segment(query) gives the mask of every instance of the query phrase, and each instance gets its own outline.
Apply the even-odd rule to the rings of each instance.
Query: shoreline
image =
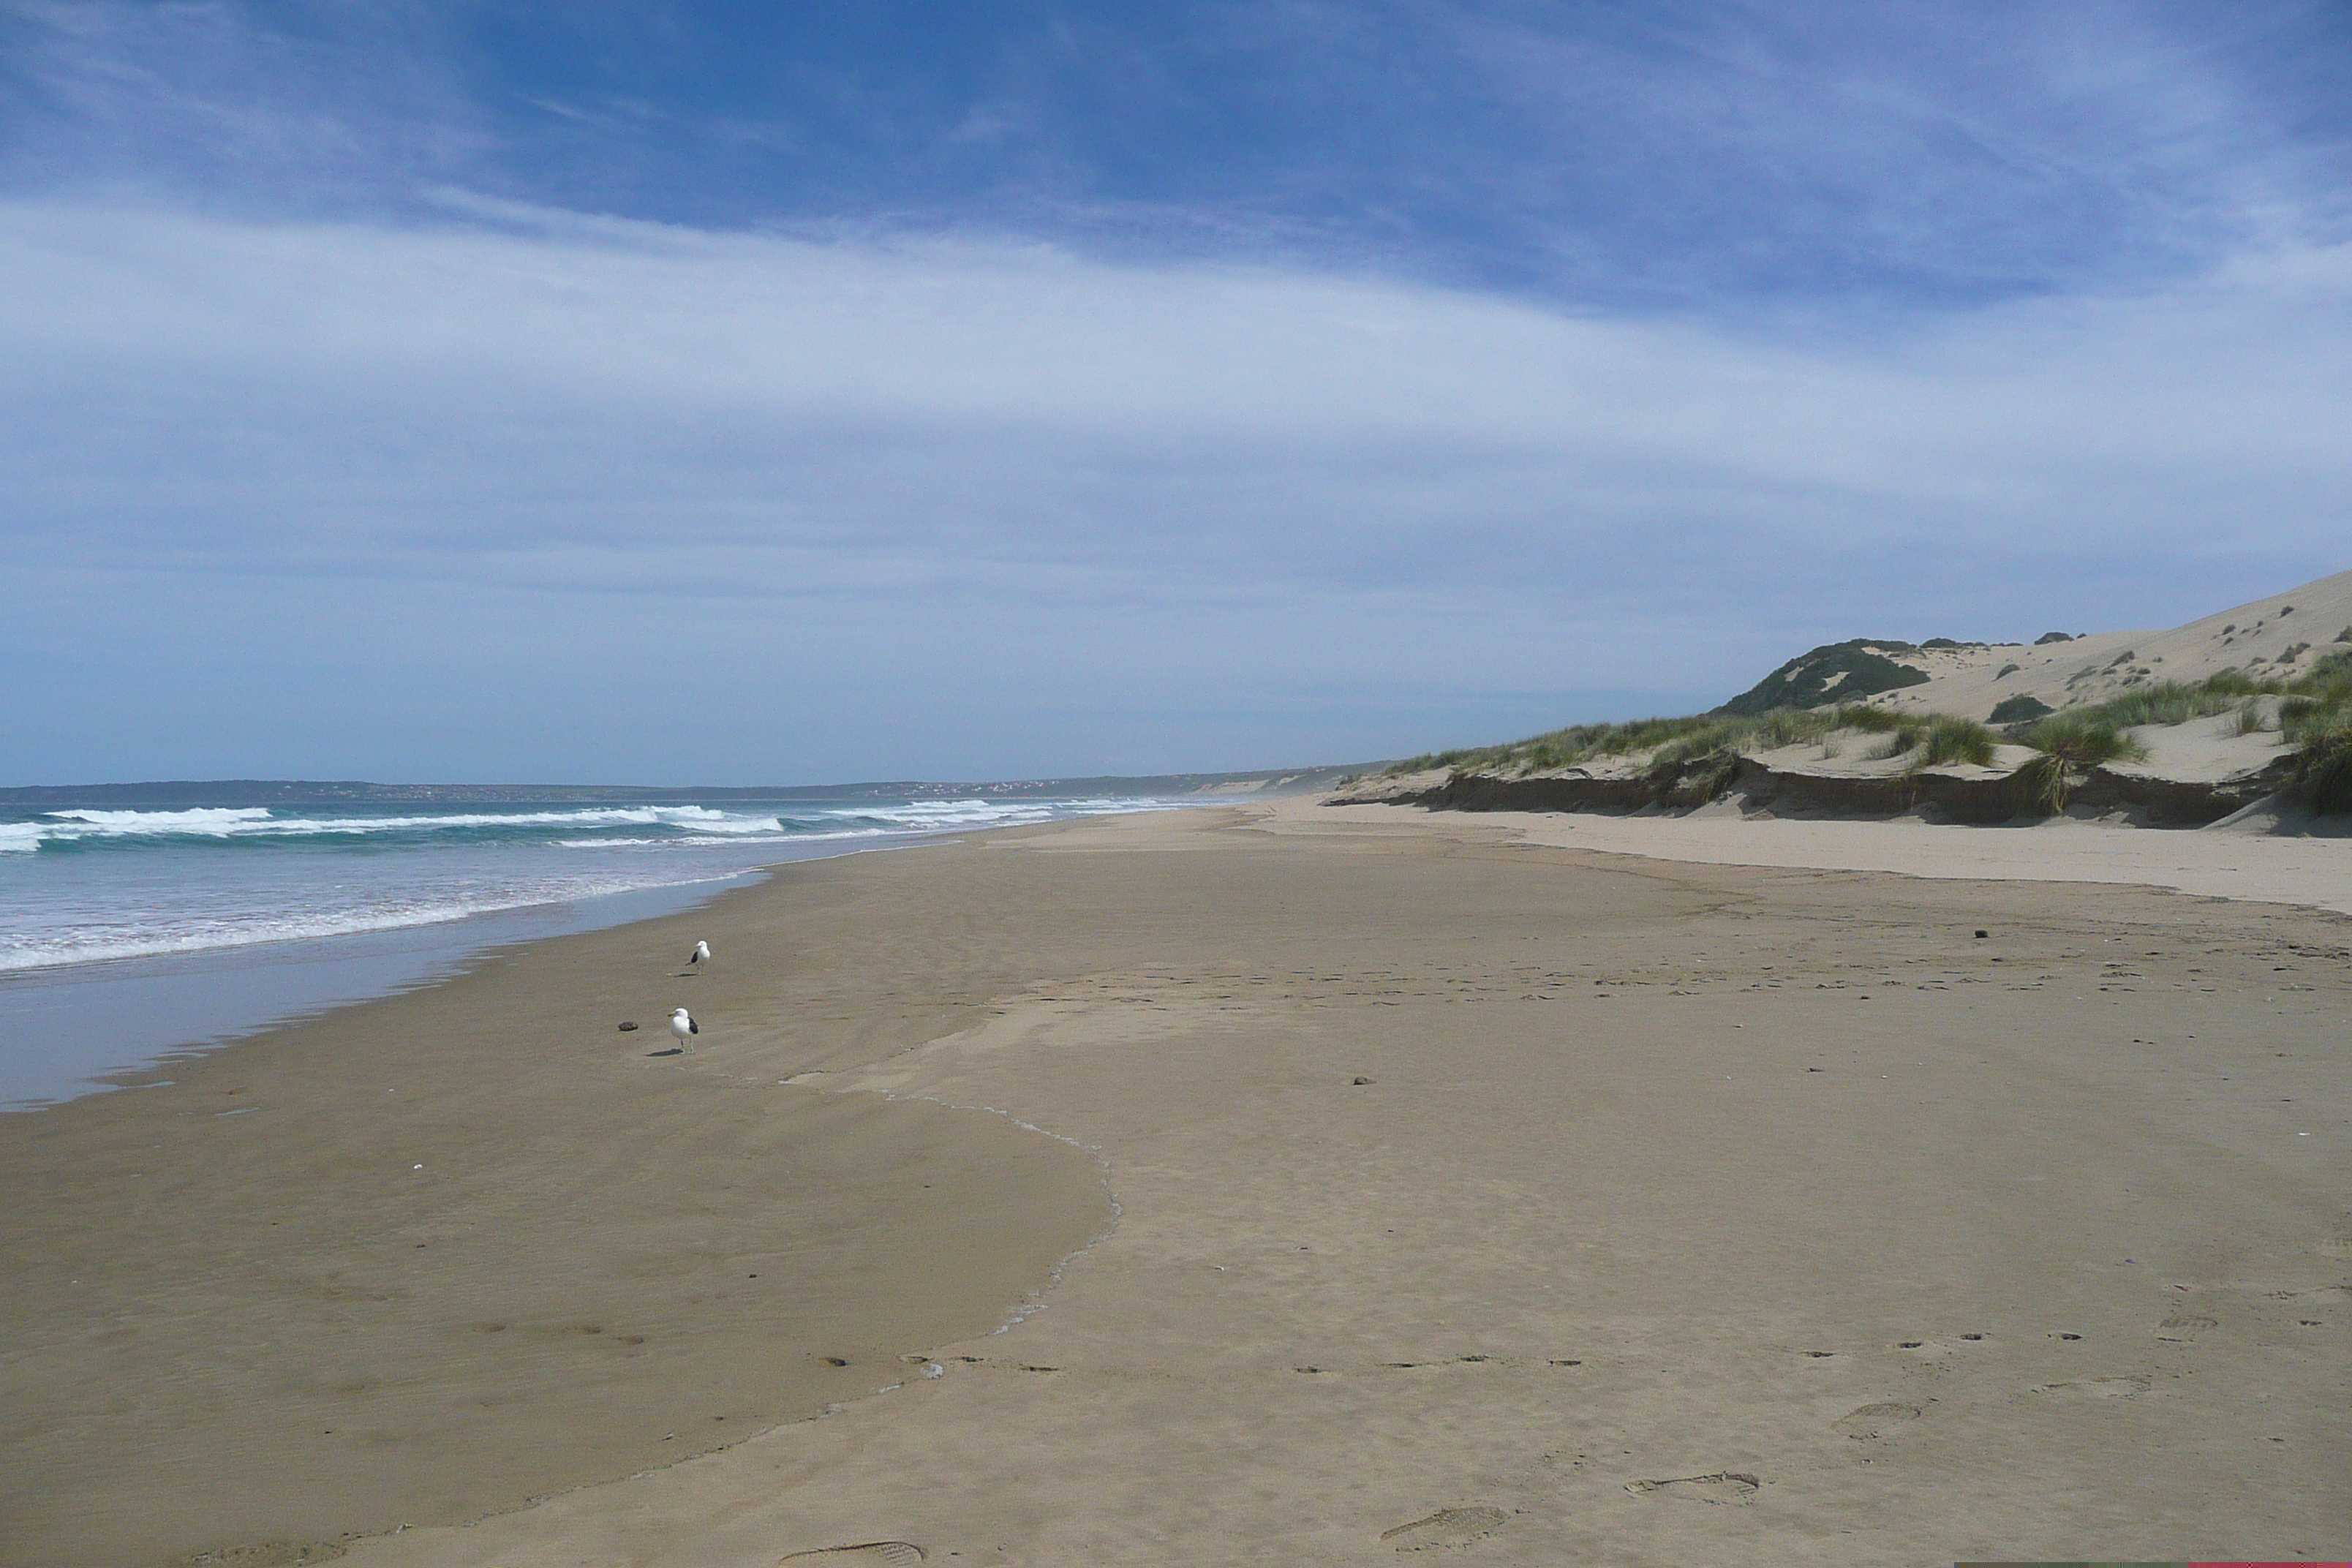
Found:
[[[225,1048],[169,1090],[85,1100],[0,1124],[0,1166],[28,1200],[5,1222],[11,1257],[95,1262],[84,1275],[30,1278],[9,1308],[10,1510],[41,1510],[6,1562],[147,1562],[276,1542],[366,1564],[773,1563],[787,1553],[885,1541],[999,1560],[1392,1562],[1399,1549],[1458,1547],[1535,1559],[1883,1562],[2336,1548],[2352,1524],[2328,1482],[2352,1447],[2342,1393],[2342,1188],[2352,1173],[2344,916],[2102,886],[1699,863],[1526,841],[1514,823],[1277,804],[973,831],[920,856],[803,861],[688,915],[523,946],[456,980]],[[257,1479],[236,1440],[328,1409],[377,1413],[370,1445],[326,1456],[293,1496],[220,1496]],[[436,1490],[418,1449],[529,1450],[504,1504]],[[182,1534],[68,1552],[114,1527],[126,1485]],[[693,1058],[643,1056],[673,992],[705,1020]],[[691,1409],[702,1428],[761,1429],[673,1463],[659,1439]],[[720,955],[699,980],[646,961],[693,927]],[[426,1108],[386,1127],[372,1104],[397,1065]],[[600,1442],[638,1400],[653,1464]],[[774,1268],[810,1287],[788,1301],[744,1297]],[[170,1195],[136,1190],[131,1158],[173,1170]],[[268,1091],[280,1114],[191,1114]],[[465,1190],[417,1204],[409,1164]],[[381,1514],[394,1483],[440,1509]],[[166,1397],[127,1425],[100,1404]],[[1003,1319],[1052,1278],[1050,1310]],[[435,1031],[483,1017],[478,1047]],[[220,1364],[266,1337],[268,1365]],[[211,1376],[213,1405],[169,1403]]]
[[[449,979],[500,949],[683,913],[762,873],[755,871],[369,931],[60,963],[0,973],[0,1030],[80,1043],[103,1038],[75,1062],[10,1063],[0,1085],[0,1117],[39,1110],[121,1088],[122,1079],[144,1077],[265,1032]]]
[[[992,1116],[782,1084],[788,1072],[730,1072],[720,1058],[779,1036],[769,1018],[819,1005],[828,983],[871,995],[872,963],[793,964],[793,902],[880,856],[793,861],[688,911],[479,952],[458,973],[412,991],[349,1004],[125,1079],[172,1080],[139,1092],[83,1097],[0,1121],[0,1177],[17,1200],[0,1227],[15,1272],[0,1376],[0,1447],[9,1453],[0,1561],[50,1565],[155,1562],[273,1541],[339,1551],[351,1536],[489,1517],[545,1496],[660,1467],[864,1397],[916,1372],[901,1357],[999,1326],[1047,1286],[1066,1258],[1105,1229],[1108,1201],[1096,1159]],[[853,1022],[852,1039],[785,1044],[798,1068],[914,1043],[980,1003],[952,979]],[[662,1056],[670,1000],[689,998],[705,1027],[694,1057]],[[708,974],[680,974],[676,954],[706,935],[721,955]],[[102,1414],[129,1395],[135,1416]]]
[[[338,1008],[436,984],[498,949],[648,920],[698,906],[792,863],[922,846],[969,829],[908,830],[874,836],[819,835],[762,846],[775,858],[643,886],[338,932],[227,942],[207,946],[90,958],[0,971],[0,1037],[44,1042],[37,1057],[16,1046],[0,1064],[0,1117],[108,1091],[171,1063]]]

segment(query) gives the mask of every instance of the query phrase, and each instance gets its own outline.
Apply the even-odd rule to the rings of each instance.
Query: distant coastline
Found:
[[[1343,778],[1381,766],[1372,763],[1282,770],[1029,779],[975,783],[903,781],[787,786],[664,786],[608,784],[383,784],[362,781],[229,779],[0,787],[0,805],[31,808],[51,805],[289,806],[352,804],[459,804],[780,801],[808,799],[916,800],[950,798],[1069,797],[1075,795],[1259,795],[1327,790]]]

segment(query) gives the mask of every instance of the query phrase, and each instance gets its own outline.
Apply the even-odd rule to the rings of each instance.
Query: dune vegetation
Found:
[[[2323,814],[2352,810],[2352,650],[2329,654],[2300,676],[2267,678],[2231,668],[2200,681],[2160,683],[1998,728],[1948,714],[1897,712],[1864,704],[1704,714],[1570,726],[1503,744],[1429,753],[1392,763],[1389,776],[1445,768],[1471,775],[1512,776],[1559,771],[1611,759],[1643,759],[1643,773],[1659,804],[1696,805],[1728,787],[1741,757],[1810,742],[1835,756],[1849,736],[1877,737],[1867,755],[1879,760],[1905,758],[1910,770],[1961,764],[1991,765],[2003,742],[2037,752],[2014,772],[2023,811],[2063,811],[2072,788],[2093,769],[2110,763],[2145,761],[2148,750],[2131,731],[2236,712],[2235,734],[2251,734],[2276,724],[2286,745],[2297,749],[2289,790],[2302,804]]]

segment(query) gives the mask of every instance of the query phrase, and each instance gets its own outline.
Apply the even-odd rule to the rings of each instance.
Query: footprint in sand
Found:
[[[2177,1311],[2164,1319],[2158,1326],[2158,1338],[2174,1341],[2192,1341],[2198,1333],[2218,1327],[2218,1320],[2210,1315],[2189,1311]]]
[[[1627,1483],[1625,1489],[1636,1495],[1661,1495],[1720,1506],[1749,1503],[1761,1487],[1759,1479],[1750,1473],[1719,1472],[1699,1476],[1657,1479],[1639,1479]]]
[[[925,1562],[927,1554],[919,1545],[900,1541],[886,1541],[809,1550],[790,1553],[780,1560],[780,1563],[840,1564],[846,1568],[902,1568]]]
[[[1460,1547],[1496,1531],[1508,1518],[1502,1509],[1486,1506],[1444,1508],[1423,1518],[1383,1531],[1379,1540],[1392,1543],[1399,1552]]]
[[[1884,1402],[1866,1405],[1850,1412],[1832,1425],[1850,1438],[1860,1440],[1875,1439],[1889,1431],[1919,1418],[1924,1413],[1924,1406],[1898,1402]]]
[[[2153,1387],[2152,1378],[2138,1376],[2126,1376],[2049,1384],[2036,1386],[2034,1392],[2060,1398],[2099,1400],[2131,1399],[2148,1393]]]

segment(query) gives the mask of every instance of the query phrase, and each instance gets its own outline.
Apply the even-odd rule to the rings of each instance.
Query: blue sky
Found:
[[[0,784],[220,775],[744,783],[1203,769],[1363,759],[1719,700],[1802,647],[1854,635],[2029,637],[2046,628],[2166,625],[2352,564],[2352,22],[2341,5],[0,5]]]

